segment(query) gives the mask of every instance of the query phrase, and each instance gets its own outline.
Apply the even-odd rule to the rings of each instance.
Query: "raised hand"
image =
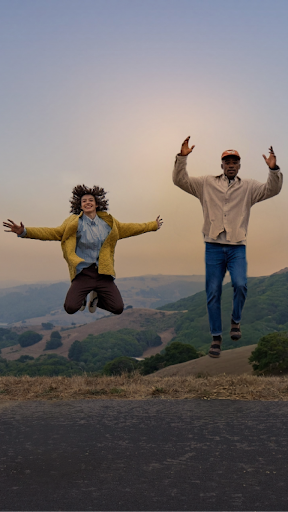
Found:
[[[190,149],[188,145],[190,137],[189,135],[184,141],[182,144],[181,149],[181,154],[182,156],[186,156],[192,152],[195,146],[194,144]]]
[[[160,215],[156,218],[157,226],[158,224],[158,229],[160,229],[163,223],[163,221],[160,217]]]
[[[276,157],[274,153],[274,152],[272,145],[269,149],[269,154],[270,152],[268,159],[264,154],[262,155],[266,163],[271,169],[275,168],[276,164]]]
[[[3,226],[9,228],[4,230],[6,232],[12,232],[18,234],[16,235],[20,235],[22,234],[24,230],[24,226],[22,222],[20,222],[20,225],[15,224],[12,220],[8,219],[7,218],[7,222],[3,222]]]

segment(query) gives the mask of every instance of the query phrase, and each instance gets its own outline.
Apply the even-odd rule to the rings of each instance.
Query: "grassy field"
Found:
[[[142,400],[154,398],[169,399],[219,399],[242,400],[288,400],[288,377],[260,377],[249,375],[232,376],[224,374],[212,377],[198,376],[181,377],[177,376],[171,377],[162,377],[154,375],[144,377],[137,374],[131,376],[107,377],[94,377],[76,376],[71,378],[61,377],[0,377],[0,402],[3,406],[7,401],[24,400],[63,400],[86,399],[119,399]]]

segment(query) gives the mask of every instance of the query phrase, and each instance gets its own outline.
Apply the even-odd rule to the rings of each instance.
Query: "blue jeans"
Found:
[[[241,315],[247,294],[247,276],[246,245],[233,245],[213,243],[206,242],[205,258],[206,266],[206,286],[207,304],[210,327],[211,335],[222,335],[221,306],[222,283],[227,269],[231,275],[232,286],[234,290],[232,319],[235,323],[239,323],[241,319]]]

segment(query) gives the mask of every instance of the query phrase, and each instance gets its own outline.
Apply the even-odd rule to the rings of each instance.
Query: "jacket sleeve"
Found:
[[[41,227],[27,227],[26,230],[27,234],[24,238],[36,239],[46,241],[44,240],[57,241],[61,241],[67,222],[67,218],[61,226],[55,228]]]
[[[157,231],[158,227],[158,225],[156,221],[149,222],[145,223],[122,223],[118,221],[115,219],[119,235],[119,239],[135,236],[148,232],[153,231]]]
[[[195,177],[189,176],[186,169],[187,163],[187,156],[176,155],[176,158],[172,178],[174,184],[183,190],[193,195],[202,201],[203,193],[203,186],[205,178],[204,176],[200,177]]]
[[[255,180],[252,180],[252,187],[251,204],[253,205],[258,202],[262,201],[277,195],[280,191],[282,187],[283,180],[283,176],[280,170],[272,171],[274,170],[269,170],[268,177],[266,183],[261,183]]]

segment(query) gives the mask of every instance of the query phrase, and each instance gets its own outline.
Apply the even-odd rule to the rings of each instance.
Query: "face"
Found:
[[[94,196],[90,195],[91,194],[86,194],[81,197],[81,207],[85,215],[86,214],[91,214],[95,213],[96,216],[96,209],[97,205]]]
[[[233,179],[238,173],[239,170],[241,166],[240,161],[241,160],[234,156],[228,156],[222,160],[221,168],[223,169],[224,173],[229,179]]]

